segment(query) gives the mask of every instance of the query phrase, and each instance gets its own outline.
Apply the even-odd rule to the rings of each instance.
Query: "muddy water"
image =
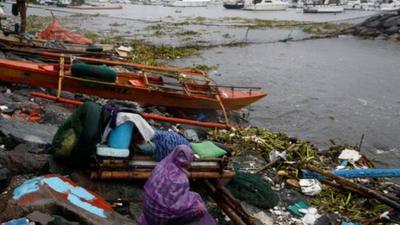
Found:
[[[178,65],[207,64],[217,64],[222,75],[213,77],[219,82],[239,85],[260,86],[269,92],[269,96],[256,104],[252,107],[250,119],[253,124],[270,128],[279,131],[287,131],[291,135],[311,140],[323,149],[330,144],[330,138],[337,143],[346,143],[357,144],[360,140],[361,135],[365,133],[364,148],[374,158],[386,160],[387,156],[400,155],[396,149],[386,153],[378,150],[387,151],[391,149],[400,147],[400,63],[400,44],[391,43],[386,41],[361,40],[351,37],[343,37],[336,39],[328,39],[296,42],[253,45],[240,48],[219,48],[209,50],[203,53],[201,57],[175,61]],[[393,157],[389,163],[393,166],[399,161],[400,157]]]
[[[201,17],[212,18],[233,17],[265,19],[289,20],[308,21],[334,21],[347,20],[353,18],[363,17],[376,13],[371,11],[348,11],[338,14],[303,14],[302,12],[295,9],[289,9],[285,12],[279,11],[257,11],[259,12],[240,10],[228,10],[219,5],[212,5],[208,7],[168,7],[160,5],[135,5],[127,4],[122,6],[123,10],[80,10],[61,8],[55,8],[56,11],[77,12],[91,14],[101,14],[119,18],[139,20],[147,20],[152,21],[159,20],[168,21],[175,20],[173,21],[189,18]],[[30,9],[33,14],[41,10],[36,9]]]

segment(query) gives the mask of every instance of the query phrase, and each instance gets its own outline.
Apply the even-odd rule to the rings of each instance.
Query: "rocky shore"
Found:
[[[400,41],[400,11],[395,12],[387,13],[382,13],[371,17],[359,24],[345,31],[345,33],[352,34],[358,36],[369,38],[381,39],[386,40]]]

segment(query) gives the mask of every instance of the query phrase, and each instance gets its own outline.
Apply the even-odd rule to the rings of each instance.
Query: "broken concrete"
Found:
[[[47,176],[37,177],[25,181],[12,191],[12,197],[9,199],[6,207],[0,218],[0,221],[6,221],[13,218],[18,218],[36,211],[40,211],[39,219],[43,219],[43,214],[49,215],[62,213],[63,219],[78,219],[82,224],[95,225],[99,224],[110,225],[121,225],[119,224],[133,225],[137,223],[124,217],[115,212],[110,204],[97,195],[77,185],[67,178],[54,175],[45,175]],[[46,215],[46,221],[50,218]]]

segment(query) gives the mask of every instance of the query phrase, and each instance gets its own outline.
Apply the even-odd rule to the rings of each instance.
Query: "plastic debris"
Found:
[[[1,111],[4,111],[8,109],[8,106],[4,105],[1,105],[0,108]]]
[[[197,142],[199,142],[200,141],[198,135],[196,131],[192,129],[187,129],[183,132],[183,136],[190,141]]]
[[[299,184],[301,188],[302,193],[309,196],[313,196],[318,195],[321,191],[322,189],[321,184],[318,180],[314,179],[300,179]]]
[[[357,162],[362,156],[358,151],[349,149],[346,149],[342,151],[338,158],[343,160],[347,160],[351,162]]]
[[[259,211],[259,212],[252,215],[252,216],[261,221],[265,225],[273,225],[273,219],[264,212],[263,211]]]
[[[269,155],[270,161],[273,161],[279,158],[281,158],[285,160],[287,160],[287,156],[286,151],[281,152],[274,150],[272,150]]]
[[[207,116],[205,114],[201,113],[199,113],[198,115],[197,113],[196,120],[201,121],[203,121],[207,119]]]
[[[336,167],[336,171],[337,170],[345,169],[348,165],[348,161],[344,160],[340,163],[340,165]]]
[[[307,209],[300,209],[301,212],[305,213],[304,217],[302,218],[302,222],[305,224],[309,225],[313,225],[318,218],[322,216],[318,213],[318,212],[316,208],[311,207]]]
[[[130,52],[132,51],[132,47],[129,47],[121,46],[117,48],[116,51],[117,52],[119,56],[123,57],[127,57],[129,53]]]
[[[343,221],[339,224],[342,225],[362,225],[359,223],[353,222],[349,222]]]
[[[390,218],[389,214],[390,212],[391,211],[386,211],[379,216],[380,218],[384,218],[389,220]]]
[[[30,225],[30,221],[27,218],[23,217],[25,218],[20,218],[11,220],[7,222],[0,224],[3,225]],[[34,224],[33,222],[32,224]]]
[[[308,209],[309,207],[307,203],[303,201],[299,201],[301,202],[298,202],[293,205],[288,206],[288,209],[292,215],[299,217],[303,217],[305,213],[301,212],[300,209]]]

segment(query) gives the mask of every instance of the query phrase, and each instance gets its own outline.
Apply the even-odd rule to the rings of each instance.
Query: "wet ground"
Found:
[[[283,43],[278,41],[290,37],[300,39],[308,35],[297,29],[288,30],[263,28],[250,30],[246,36],[246,28],[225,26],[214,23],[210,25],[186,25],[172,26],[173,31],[165,32],[165,22],[184,21],[189,18],[201,17],[214,18],[233,17],[311,21],[357,22],[376,12],[352,11],[337,15],[332,14],[326,15],[303,14],[291,9],[286,12],[255,12],[226,10],[219,6],[212,6],[205,8],[175,8],[159,6],[125,5],[123,10],[94,11],[70,10],[65,11],[95,14],[107,14],[85,19],[75,18],[81,22],[65,25],[69,27],[83,27],[89,30],[107,32],[114,28],[123,36],[143,39],[158,44],[184,45],[193,43],[220,44],[245,40],[260,43],[234,48],[221,47],[203,50],[201,56],[175,61],[171,63],[181,66],[191,66],[195,64],[217,65],[222,76],[212,76],[219,82],[225,84],[260,86],[269,92],[269,96],[252,107],[250,121],[255,125],[267,127],[279,131],[287,132],[291,135],[310,140],[322,149],[326,148],[332,140],[337,143],[358,144],[362,134],[365,134],[363,149],[370,157],[381,161],[381,166],[396,167],[400,159],[399,147],[400,143],[400,101],[399,76],[400,44],[388,41],[364,40],[352,37],[344,37]],[[46,15],[51,13],[42,9],[29,9],[29,14]],[[193,31],[197,33],[178,36],[177,32]],[[60,16],[69,16],[72,14],[56,12]],[[123,24],[119,26],[110,26],[114,23]],[[163,28],[153,28],[158,24]],[[160,30],[165,33],[156,34]]]

